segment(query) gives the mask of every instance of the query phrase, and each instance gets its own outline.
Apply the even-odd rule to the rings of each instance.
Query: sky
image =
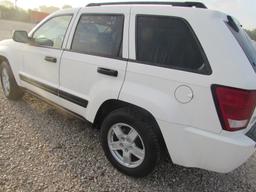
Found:
[[[248,29],[252,29],[256,28],[256,0],[200,0],[206,4],[208,8],[217,10],[222,11],[233,16],[237,18],[244,27]],[[35,8],[41,5],[51,5],[59,7],[61,7],[66,4],[70,5],[73,7],[79,7],[84,6],[89,3],[96,2],[101,2],[101,0],[45,0],[41,1],[31,0],[17,0],[17,4],[19,7],[27,9],[30,8],[30,9]],[[105,2],[120,1],[130,1],[128,0],[104,0]],[[168,0],[171,1],[177,1],[175,0]],[[16,0],[10,0],[13,2]],[[129,0],[132,1],[137,1],[135,0]],[[165,0],[161,0],[159,1],[163,1]]]

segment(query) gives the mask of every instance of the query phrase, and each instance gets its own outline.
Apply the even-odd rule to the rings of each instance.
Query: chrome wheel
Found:
[[[10,79],[6,68],[3,68],[2,71],[2,75],[1,73],[2,79],[2,83],[4,94],[8,96],[10,93]]]
[[[116,123],[118,124],[114,124],[109,130],[108,135],[107,141],[108,139],[108,146],[110,151],[113,156],[120,164],[129,168],[133,168],[137,167],[144,161],[145,155],[145,149],[143,141],[138,133],[134,128],[127,124],[121,123]]]

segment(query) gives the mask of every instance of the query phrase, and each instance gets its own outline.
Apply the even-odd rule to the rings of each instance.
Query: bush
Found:
[[[256,29],[255,29],[251,31],[247,30],[246,31],[251,38],[255,41],[256,41]]]
[[[3,19],[13,20],[17,21],[30,22],[30,16],[29,12],[26,11],[22,9],[11,7],[0,6],[0,18]]]

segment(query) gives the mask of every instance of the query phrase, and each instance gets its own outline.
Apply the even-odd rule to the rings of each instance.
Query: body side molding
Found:
[[[30,84],[46,91],[59,97],[64,99],[81,106],[85,108],[87,107],[88,103],[88,101],[84,99],[71,94],[53,87],[26,76],[27,75],[21,74],[19,74],[19,76],[21,80],[26,82]]]

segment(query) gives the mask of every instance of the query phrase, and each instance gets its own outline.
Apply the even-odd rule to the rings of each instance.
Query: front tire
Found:
[[[0,75],[2,87],[4,94],[8,99],[12,100],[16,100],[20,99],[23,95],[23,91],[21,89],[17,84],[15,80],[14,76],[11,69],[9,65],[6,61],[3,61],[0,66]]]
[[[137,177],[142,177],[147,175],[152,172],[156,165],[159,158],[160,150],[159,144],[156,136],[153,131],[153,126],[150,121],[146,121],[142,114],[138,112],[137,115],[135,110],[131,110],[128,108],[121,108],[123,109],[118,109],[110,113],[104,120],[101,127],[101,140],[102,146],[106,156],[113,166],[123,173],[130,176]]]

